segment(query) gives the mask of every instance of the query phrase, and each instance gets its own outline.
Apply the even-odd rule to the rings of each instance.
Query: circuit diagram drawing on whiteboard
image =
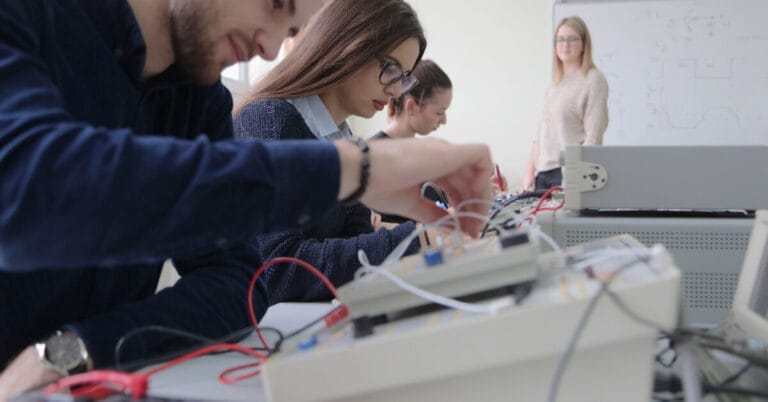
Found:
[[[768,33],[765,29],[765,17],[768,13],[768,2],[761,0],[668,0],[664,1],[614,1],[557,3],[554,8],[555,23],[564,17],[575,15],[582,17],[589,27],[593,38],[595,63],[607,77],[610,89],[609,104],[610,121],[605,137],[605,145],[734,145],[768,144]]]

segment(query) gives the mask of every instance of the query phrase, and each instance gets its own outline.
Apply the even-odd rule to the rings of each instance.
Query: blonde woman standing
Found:
[[[546,93],[544,106],[537,134],[533,144],[530,159],[523,179],[522,190],[540,190],[561,185],[562,175],[559,159],[560,152],[569,144],[601,145],[608,122],[607,100],[609,91],[606,78],[595,65],[592,59],[592,42],[587,26],[580,17],[567,17],[558,23],[553,43],[553,80]]]

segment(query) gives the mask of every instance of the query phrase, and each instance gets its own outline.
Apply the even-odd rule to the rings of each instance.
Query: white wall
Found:
[[[490,145],[494,156],[513,189],[518,187],[529,156],[531,142],[536,131],[545,89],[550,79],[552,12],[553,0],[490,0],[474,3],[456,0],[407,0],[417,12],[424,28],[429,42],[425,57],[435,60],[449,75],[454,85],[453,103],[448,112],[448,123],[433,134],[453,142],[482,142]],[[365,138],[386,127],[386,112],[381,112],[372,119],[351,118],[352,131]],[[273,64],[259,60],[251,62],[245,82],[252,84]],[[248,85],[228,82],[237,99]]]
[[[553,0],[489,0],[478,2],[451,0],[408,0],[418,14],[427,35],[428,45],[425,57],[435,60],[449,74],[454,86],[453,103],[448,112],[448,123],[433,134],[453,142],[482,142],[491,145],[494,158],[500,165],[512,188],[518,188],[530,151],[530,144],[535,133],[545,90],[550,78],[552,11]],[[354,118],[351,122],[355,134],[366,137],[386,126],[386,111],[369,120]]]

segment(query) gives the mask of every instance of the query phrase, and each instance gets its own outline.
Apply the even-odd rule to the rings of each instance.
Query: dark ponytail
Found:
[[[418,80],[418,84],[407,93],[401,94],[400,98],[392,98],[388,106],[388,116],[391,118],[401,114],[408,96],[415,100],[416,104],[421,105],[423,101],[430,99],[434,94],[436,90],[452,88],[452,83],[447,75],[437,64],[430,60],[424,58],[416,67],[412,73]]]

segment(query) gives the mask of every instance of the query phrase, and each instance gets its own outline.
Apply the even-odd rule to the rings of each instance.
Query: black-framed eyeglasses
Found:
[[[395,61],[384,58],[380,59],[381,65],[381,72],[379,78],[381,84],[386,85],[392,85],[398,81],[402,81],[401,88],[401,92],[404,93],[414,88],[418,83],[418,79],[411,75],[407,75],[400,64]]]

